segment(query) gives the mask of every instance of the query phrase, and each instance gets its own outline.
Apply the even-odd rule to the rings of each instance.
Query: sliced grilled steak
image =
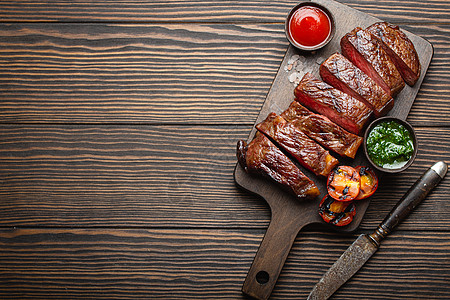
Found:
[[[420,76],[421,68],[417,53],[413,44],[406,35],[398,28],[400,27],[384,22],[378,22],[367,28],[370,33],[380,40],[383,48],[392,60],[406,83],[411,86],[414,85]]]
[[[296,100],[308,108],[327,117],[331,120],[345,129],[355,134],[359,135],[372,115],[372,110],[363,103],[343,92],[314,77],[311,73],[306,73],[294,91],[296,98]]]
[[[362,138],[347,131],[331,121],[326,117],[311,112],[296,101],[293,101],[288,108],[280,115],[286,120],[294,125],[295,127],[320,144],[324,147],[337,153],[342,156],[354,158],[363,140]]]
[[[379,117],[387,114],[387,112],[391,110],[394,104],[394,99],[381,88],[378,84],[341,54],[335,53],[320,65],[320,74],[323,80],[334,87],[348,94],[364,103],[374,111],[375,116]]]
[[[393,97],[399,93],[404,88],[405,84],[399,72],[385,51],[382,47],[380,42],[369,32],[358,27],[354,29],[354,30],[342,37],[340,44],[343,55],[347,57],[351,62],[363,71],[370,77],[388,93]]]
[[[320,193],[316,185],[307,176],[303,174],[297,166],[279,149],[265,136],[261,133],[257,132],[254,139],[247,145],[245,141],[240,140],[237,144],[237,157],[240,164],[247,173],[267,176],[275,181],[292,193],[299,199],[317,197]]]
[[[330,155],[328,151],[311,139],[304,133],[298,129],[292,124],[287,122],[286,120],[274,113],[270,113],[264,121],[256,125],[256,128],[267,136],[283,149],[295,158],[301,165],[310,170],[317,175],[327,176],[331,171],[339,162],[337,159]]]

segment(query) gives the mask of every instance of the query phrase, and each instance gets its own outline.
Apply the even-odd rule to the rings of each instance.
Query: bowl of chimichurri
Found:
[[[412,163],[417,155],[418,145],[414,129],[409,123],[401,119],[393,117],[382,117],[372,122],[366,129],[364,139],[364,151],[367,158],[374,168],[380,171],[388,173],[397,173],[406,170]]]

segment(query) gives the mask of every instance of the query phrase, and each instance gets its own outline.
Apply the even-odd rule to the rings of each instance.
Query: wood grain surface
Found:
[[[245,299],[240,292],[240,287],[263,234],[261,231],[205,229],[196,230],[178,229],[17,229],[0,231],[0,296],[5,299],[34,299],[38,298],[57,299],[77,298],[114,299],[196,299],[200,298],[215,299]],[[382,247],[360,271],[334,295],[333,299],[444,299],[448,294],[448,251],[450,236],[449,232],[397,231],[384,241]],[[286,263],[272,297],[276,299],[305,299],[314,284],[357,235],[333,234],[309,230],[298,236]],[[434,252],[426,251],[433,246]]]
[[[242,290],[248,296],[263,300],[269,298],[276,283],[282,268],[296,236],[300,230],[310,224],[323,222],[317,212],[321,199],[327,195],[327,181],[316,176],[306,168],[299,166],[300,170],[314,181],[321,194],[313,199],[299,201],[268,180],[249,174],[237,163],[234,175],[235,180],[238,186],[263,198],[269,205],[271,213],[271,219],[268,228],[246,277]],[[327,8],[333,17],[335,25],[334,36],[326,46],[308,55],[298,51],[292,45],[288,48],[279,69],[267,94],[266,98],[247,141],[249,144],[255,134],[257,125],[265,120],[270,113],[280,113],[289,107],[294,100],[293,90],[295,86],[292,82],[291,76],[297,74],[297,66],[294,72],[288,72],[294,56],[299,55],[303,58],[301,74],[311,73],[315,78],[320,78],[319,71],[319,64],[336,52],[342,52],[340,42],[343,36],[357,27],[364,28],[382,20],[334,1],[324,0],[313,1]],[[394,107],[389,111],[387,115],[406,120],[425,76],[433,55],[433,47],[427,40],[406,31],[420,59],[421,75],[413,87],[407,86],[395,97]],[[355,215],[351,224],[335,229],[351,232],[358,228],[370,203],[370,199],[355,202]],[[359,151],[353,160],[347,162],[339,156],[339,164],[343,165],[360,166],[370,165],[363,152]],[[263,284],[257,275],[264,274]],[[300,77],[298,82],[303,75],[295,75]]]
[[[270,220],[270,212],[264,201],[238,188],[233,181],[236,140],[247,138],[279,67],[288,44],[283,32],[284,18],[295,1],[0,1],[0,299],[244,299],[240,289]],[[367,211],[358,231],[354,233],[338,233],[320,226],[308,226],[296,239],[272,295],[272,299],[304,299],[320,277],[358,235],[373,230],[402,195],[424,170],[438,160],[448,160],[450,143],[450,64],[450,4],[445,0],[403,1],[346,0],[341,2],[378,18],[392,22],[432,43],[435,54],[408,118],[418,133],[419,153],[412,167],[400,175],[385,176]],[[447,176],[403,224],[384,241],[380,249],[362,270],[339,290],[331,299],[450,299],[450,259],[450,180]]]
[[[253,124],[279,67],[288,44],[281,24],[191,24],[133,25],[112,24],[0,24],[0,42],[2,46],[0,60],[0,101],[0,123],[65,123],[208,124]],[[431,27],[413,25],[404,28],[427,39],[435,46],[433,59],[408,120],[414,124],[416,120],[431,125],[448,125],[450,108],[445,104],[450,101],[449,91],[450,81],[447,75],[450,71],[448,63],[450,36],[450,25],[438,25]],[[424,109],[428,110],[425,117],[421,113]]]
[[[122,22],[128,23],[137,22],[166,22],[171,23],[178,22],[189,23],[206,22],[227,23],[250,22],[280,22],[287,14],[290,9],[300,1],[291,0],[287,1],[269,1],[263,0],[241,1],[190,1],[186,0],[176,1],[131,1],[127,0],[111,1],[104,0],[93,3],[86,1],[53,1],[49,2],[20,0],[14,1],[2,1],[0,19],[5,21],[28,22]],[[400,1],[384,0],[377,1],[369,0],[348,0],[341,2],[352,7],[388,21],[397,23],[402,22],[419,23],[442,22],[448,22],[450,15],[448,8],[448,2],[444,0],[423,1],[417,0],[404,0]]]
[[[266,229],[269,215],[267,205],[259,199],[241,190],[235,185],[232,175],[236,163],[234,149],[236,140],[247,137],[249,130],[241,127],[171,126],[72,126],[2,125],[0,129],[0,169],[2,173],[2,184],[0,188],[0,224],[4,226],[130,226],[225,227]],[[421,173],[435,161],[447,159],[441,148],[450,148],[450,140],[439,137],[450,136],[450,129],[435,131],[417,128],[419,145],[433,144],[428,147],[421,147],[417,158],[412,167],[399,176],[386,175],[379,190],[371,200],[374,209],[367,212],[371,216],[363,220],[363,228],[373,228],[384,216]],[[450,183],[444,180],[421,205],[414,214],[401,225],[411,229],[444,229],[450,222],[450,215],[442,213],[450,208],[445,195]]]

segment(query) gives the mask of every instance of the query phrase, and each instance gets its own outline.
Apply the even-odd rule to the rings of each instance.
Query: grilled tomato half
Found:
[[[330,196],[336,200],[341,201],[350,201],[354,199],[359,195],[361,183],[360,182],[360,176],[356,169],[352,167],[348,166],[338,166],[329,174],[327,182],[327,189]]]
[[[325,222],[338,226],[343,226],[347,225],[352,222],[354,216],[355,216],[356,212],[354,203],[350,201],[340,201],[336,200],[329,195],[326,195],[322,200],[319,206],[319,213]]]
[[[360,191],[359,195],[354,199],[356,200],[360,200],[369,197],[374,194],[377,189],[378,185],[378,179],[373,169],[369,167],[358,166],[354,169],[359,173],[360,177]]]

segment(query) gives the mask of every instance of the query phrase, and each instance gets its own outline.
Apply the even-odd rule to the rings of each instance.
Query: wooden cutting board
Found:
[[[304,226],[315,223],[325,224],[318,213],[319,202],[326,193],[326,180],[316,176],[304,168],[300,167],[303,172],[316,183],[321,193],[316,199],[301,202],[281,189],[270,180],[247,174],[237,163],[235,170],[234,177],[237,184],[244,189],[260,196],[268,203],[271,211],[271,221],[245,280],[242,291],[246,294],[258,299],[268,299],[275,285],[282,268],[297,235]],[[365,28],[381,20],[332,0],[315,0],[314,2],[324,5],[335,17],[336,31],[333,40],[324,48],[313,53],[300,52],[293,47],[289,46],[256,121],[255,125],[264,120],[270,112],[280,113],[285,110],[294,99],[293,91],[296,83],[307,71],[319,78],[319,66],[327,58],[335,52],[341,52],[339,43],[342,36],[359,26]],[[396,98],[394,107],[388,115],[406,119],[418,92],[433,55],[433,47],[429,42],[422,38],[403,30],[414,44],[419,56],[422,69],[420,78],[413,87],[406,86]],[[333,228],[340,231],[351,232],[358,228],[369,204],[370,198],[356,202],[356,208],[357,212],[352,223],[342,228]],[[368,166],[361,146],[354,160],[348,159],[335,155],[339,160],[341,165],[359,165]],[[256,131],[254,125],[247,142],[252,140]]]

